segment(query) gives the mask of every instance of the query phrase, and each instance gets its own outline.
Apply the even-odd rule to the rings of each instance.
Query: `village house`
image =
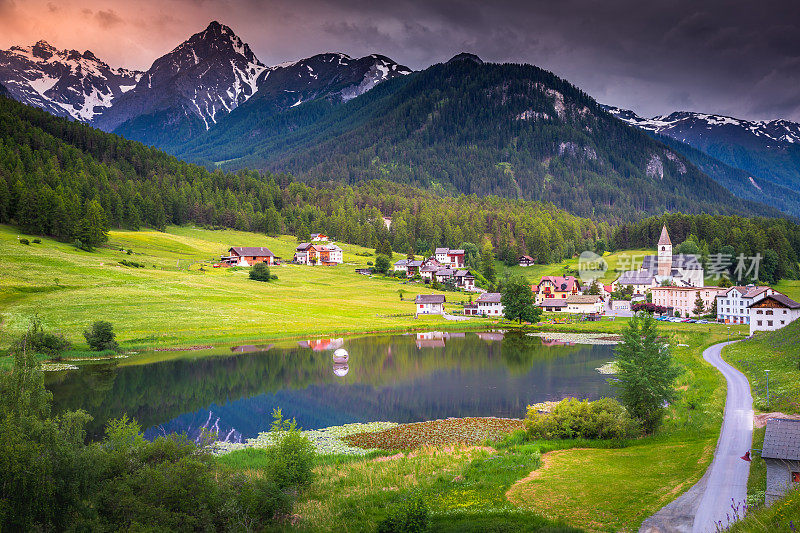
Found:
[[[629,286],[632,287],[634,295],[644,295],[658,285],[655,276],[647,271],[625,271],[620,276],[612,285],[616,290],[622,290]]]
[[[456,268],[463,268],[465,265],[465,253],[463,249],[436,248],[434,255],[435,260],[441,265],[444,266]]]
[[[601,296],[597,295],[571,295],[566,298],[566,312],[579,314],[602,315],[604,310],[604,302]]]
[[[695,313],[696,301],[699,294],[702,299],[704,308],[709,313],[717,296],[725,293],[726,289],[712,286],[706,287],[685,287],[662,286],[651,289],[652,299],[652,303],[667,308],[672,308],[673,312],[678,312],[682,316],[693,316],[698,314]]]
[[[749,308],[749,313],[750,335],[757,331],[771,331],[783,328],[783,327],[800,318],[800,303],[795,301],[780,293],[774,293],[752,304]]]
[[[800,420],[795,420],[776,418],[767,419],[764,441],[761,454],[766,464],[767,470],[767,477],[765,495],[765,504],[770,505],[782,497],[791,489],[800,487]]]
[[[419,274],[423,280],[432,281],[437,271],[441,269],[441,265],[435,261],[426,261],[419,269]]]
[[[419,270],[423,264],[423,261],[417,260],[413,260],[403,259],[394,263],[393,268],[396,271],[401,271],[405,273],[408,278],[411,278],[418,274],[419,274]]]
[[[415,315],[426,314],[437,314],[444,315],[444,304],[446,300],[444,295],[422,294],[416,296],[415,301]]]
[[[527,255],[524,255],[519,258],[519,266],[522,267],[527,267],[532,266],[536,263],[535,262],[533,258]]]
[[[343,262],[343,252],[341,248],[334,244],[325,245],[308,243],[302,243],[296,247],[294,258],[294,262],[299,264],[332,266]]]
[[[566,311],[567,307],[566,298],[559,298],[546,298],[540,301],[537,305],[541,307],[545,312],[562,312]]]
[[[482,293],[474,303],[465,305],[464,313],[467,315],[488,316],[493,316],[498,317],[504,315],[504,307],[501,301],[502,296],[501,293]]]
[[[463,289],[467,291],[473,291],[475,287],[475,277],[467,270],[459,270],[454,274],[454,278],[456,286]]]
[[[536,296],[535,303],[540,303],[547,299],[557,298],[566,299],[568,296],[582,293],[580,283],[574,276],[543,276],[538,285],[533,285],[531,288]]]
[[[325,234],[321,233],[312,233],[310,236],[311,241],[314,242],[327,242],[331,239]]]
[[[275,265],[275,256],[268,248],[262,247],[231,247],[228,251],[228,256],[221,256],[221,262],[231,266],[251,266],[258,262],[262,262],[271,265]]]
[[[728,289],[725,293],[717,295],[716,299],[717,305],[717,321],[729,324],[749,324],[749,307],[765,297],[775,293],[774,289],[766,286],[759,286],[750,285],[746,286],[735,286]]]

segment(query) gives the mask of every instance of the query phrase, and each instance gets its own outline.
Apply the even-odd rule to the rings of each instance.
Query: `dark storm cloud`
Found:
[[[418,70],[462,51],[474,52],[488,61],[528,62],[544,67],[573,82],[600,101],[629,108],[648,116],[684,108],[757,119],[783,117],[800,120],[800,9],[794,1],[710,0],[548,0],[544,1],[408,0],[381,2],[362,0],[167,0],[60,0],[58,15],[48,14],[47,0],[0,0],[0,14],[5,14],[6,38],[0,33],[0,45],[31,43],[43,37],[62,47],[91,49],[110,63],[146,69],[152,61],[215,19],[232,27],[268,65],[332,50],[356,56],[379,52]],[[69,12],[80,13],[81,8],[91,8],[96,16],[107,11],[128,23],[124,26],[77,32],[64,23]]]

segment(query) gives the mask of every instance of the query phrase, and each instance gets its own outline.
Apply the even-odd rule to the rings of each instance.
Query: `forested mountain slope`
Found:
[[[222,164],[223,168],[260,168],[289,172],[306,181],[340,181],[352,183],[367,179],[387,179],[445,193],[488,194],[547,201],[581,216],[593,216],[614,220],[670,211],[777,215],[775,209],[738,199],[680,155],[644,133],[615,119],[583,92],[549,72],[530,65],[488,64],[466,57],[430,67],[424,71],[385,82],[369,92],[341,105],[318,99],[281,112],[261,117],[257,124],[237,119],[244,105],[205,134],[177,151],[178,155],[207,165]]]
[[[703,172],[738,197],[772,206],[794,217],[800,217],[800,196],[798,192],[761,177],[756,177],[741,169],[732,167],[687,144],[667,136],[650,133],[658,140],[684,156]]]
[[[429,192],[390,182],[374,181],[355,187],[339,184],[316,187],[294,182],[287,176],[244,171],[235,174],[209,171],[133,141],[57,117],[0,96],[0,223],[15,223],[25,232],[54,236],[69,243],[78,238],[91,204],[99,204],[110,226],[132,228],[143,226],[162,228],[167,224],[191,223],[276,234],[322,231],[338,240],[371,247],[387,244],[397,251],[425,253],[437,246],[459,247],[466,242],[481,244],[488,237],[499,253],[511,256],[527,252],[542,262],[557,261],[611,238],[610,224],[576,217],[550,204],[493,197],[455,196],[439,197]],[[385,227],[382,216],[392,216],[391,231]]]

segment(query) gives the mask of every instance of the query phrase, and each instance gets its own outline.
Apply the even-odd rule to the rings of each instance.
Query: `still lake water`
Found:
[[[88,428],[91,436],[99,436],[106,421],[126,413],[140,422],[148,439],[170,432],[185,432],[194,438],[202,428],[213,429],[222,440],[241,441],[269,428],[273,408],[280,407],[285,417],[294,418],[303,429],[314,429],[354,422],[389,421],[401,423],[462,416],[524,417],[527,404],[573,397],[592,399],[612,395],[608,380],[595,369],[613,359],[613,346],[549,344],[535,337],[497,332],[442,333],[434,332],[292,342],[275,345],[233,347],[215,355],[188,353],[160,362],[137,364],[137,358],[84,366],[78,370],[48,375],[47,384],[54,396],[55,410],[83,408],[95,418]],[[348,364],[333,364],[332,351],[341,347],[350,353]]]

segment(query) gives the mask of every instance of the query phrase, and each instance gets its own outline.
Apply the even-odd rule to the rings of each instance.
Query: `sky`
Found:
[[[416,70],[448,59],[462,50],[477,54],[486,61],[530,63],[549,70],[570,81],[601,102],[627,108],[647,117],[679,110],[709,112],[756,120],[784,118],[800,122],[800,6],[795,0],[517,0],[396,0],[389,2],[361,0],[0,0],[0,48],[33,44],[41,38],[60,49],[90,50],[111,65],[146,70],[154,60],[216,20],[231,27],[252,49],[261,62],[271,65],[334,50],[356,57],[378,52]]]

